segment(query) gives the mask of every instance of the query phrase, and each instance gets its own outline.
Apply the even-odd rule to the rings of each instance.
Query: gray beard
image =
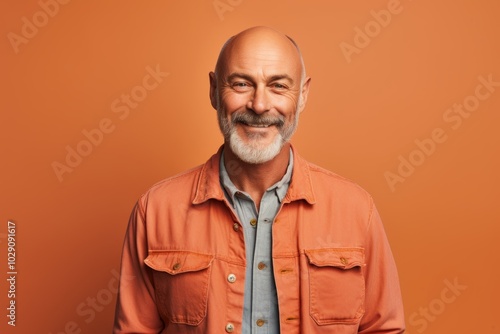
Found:
[[[275,158],[281,150],[284,144],[288,142],[297,128],[299,115],[297,111],[292,124],[286,126],[283,118],[275,118],[253,115],[248,113],[244,114],[242,113],[235,115],[231,123],[224,115],[223,111],[218,108],[217,114],[220,128],[223,134],[225,140],[229,145],[230,148],[237,157],[243,161],[250,164],[261,164],[269,161]],[[236,124],[240,121],[244,121],[251,124],[273,124],[278,127],[279,133],[270,145],[264,146],[258,142],[259,138],[259,133],[250,139],[250,143],[245,143],[236,131]]]
[[[278,155],[285,142],[279,133],[270,145],[264,146],[255,141],[247,144],[243,142],[243,141],[236,131],[232,131],[228,141],[231,149],[236,156],[243,161],[250,164],[261,164],[271,160]]]

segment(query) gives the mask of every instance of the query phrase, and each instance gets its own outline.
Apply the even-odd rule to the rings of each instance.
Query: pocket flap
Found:
[[[343,269],[350,269],[357,266],[362,267],[364,264],[364,248],[328,248],[326,249],[319,249],[305,250],[305,254],[311,264],[320,267],[330,266],[337,267]]]
[[[188,272],[203,270],[209,267],[214,258],[213,255],[206,254],[187,251],[160,251],[158,252],[150,252],[148,256],[144,261],[146,265],[155,270],[165,272],[172,275]]]

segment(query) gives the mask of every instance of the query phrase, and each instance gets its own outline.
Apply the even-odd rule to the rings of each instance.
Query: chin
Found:
[[[230,136],[229,145],[232,151],[238,158],[247,163],[252,164],[261,164],[270,161],[276,157],[280,152],[285,142],[283,141],[281,136],[279,135],[269,144],[265,145],[261,145],[254,143],[253,145],[245,143],[235,132]]]

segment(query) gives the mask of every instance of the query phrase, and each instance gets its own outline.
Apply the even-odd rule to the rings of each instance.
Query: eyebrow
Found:
[[[227,79],[230,82],[234,80],[236,78],[241,78],[249,81],[254,82],[254,81],[253,77],[247,74],[238,72],[234,72],[229,75]],[[281,80],[287,80],[292,86],[294,82],[293,80],[289,75],[285,74],[276,74],[278,75],[273,75],[266,79],[270,82]]]

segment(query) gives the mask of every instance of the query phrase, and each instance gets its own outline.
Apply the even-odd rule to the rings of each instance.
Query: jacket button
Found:
[[[234,223],[233,226],[233,230],[237,232],[239,231],[239,227],[240,228],[238,223]]]
[[[179,263],[175,263],[173,266],[173,270],[178,270],[181,266],[181,264]]]
[[[230,283],[234,283],[236,280],[236,275],[232,274],[229,274],[227,278],[228,282]]]
[[[348,263],[347,259],[343,257],[342,258],[341,256],[340,261],[343,265],[347,265]]]
[[[231,323],[227,323],[225,327],[226,332],[230,333],[234,331],[234,325]]]

